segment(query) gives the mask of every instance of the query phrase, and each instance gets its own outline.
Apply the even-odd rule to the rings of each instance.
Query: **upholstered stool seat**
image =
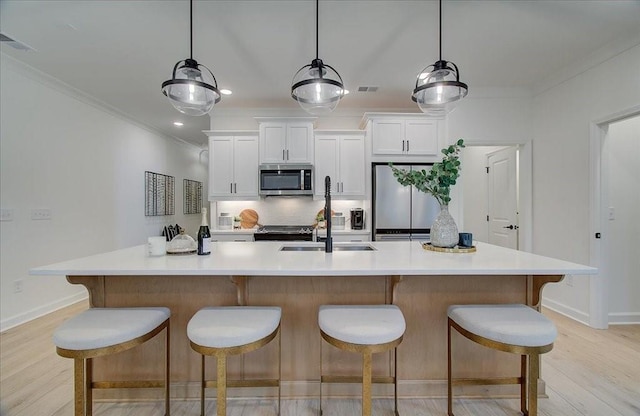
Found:
[[[324,305],[319,308],[318,321],[322,338],[331,345],[346,351],[361,353],[363,357],[363,377],[355,380],[362,383],[362,416],[371,416],[371,382],[394,383],[394,393],[395,413],[398,414],[397,405],[397,354],[394,354],[394,373],[392,377],[373,379],[371,361],[373,353],[384,352],[395,348],[401,343],[406,327],[404,317],[400,309],[394,305]],[[322,415],[322,382],[354,382],[353,377],[325,376],[321,374],[320,384],[320,411]]]
[[[550,351],[557,336],[557,331],[554,323],[535,310],[528,306],[520,304],[500,304],[496,305],[453,305],[448,308],[448,414],[453,416],[452,407],[452,386],[468,384],[521,384],[521,411],[526,415],[537,416],[537,385],[539,374],[539,355]],[[477,343],[497,350],[521,354],[521,374],[520,378],[492,379],[452,379],[451,338],[451,328],[455,329],[467,338]]]
[[[53,335],[53,341],[57,348],[57,353],[61,356],[74,359],[75,411],[76,416],[92,414],[92,390],[96,388],[165,387],[165,413],[169,416],[169,331],[170,309],[162,307],[148,308],[91,308],[66,321],[56,329]],[[92,358],[112,354],[127,350],[143,343],[156,335],[166,328],[165,362],[164,381],[118,381],[94,383],[92,379]]]
[[[190,320],[187,327],[187,334],[193,349],[202,355],[201,382],[201,415],[204,416],[204,388],[217,387],[217,416],[226,415],[226,387],[278,387],[278,415],[280,411],[280,386],[281,364],[279,364],[279,374],[277,380],[259,380],[227,381],[226,374],[226,358],[230,355],[244,354],[258,349],[267,344],[277,336],[280,330],[281,314],[281,307],[260,307],[236,306],[232,307],[210,307],[199,310]],[[205,381],[204,362],[206,355],[217,357],[217,381]],[[280,356],[280,347],[278,354]]]

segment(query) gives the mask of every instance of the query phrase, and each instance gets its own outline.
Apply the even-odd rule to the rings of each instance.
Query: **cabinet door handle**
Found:
[[[234,183],[234,193],[237,193],[237,183]]]
[[[288,162],[289,158],[289,151],[287,148],[286,153],[286,157],[287,155],[286,159]]]
[[[283,148],[282,152],[283,156],[282,155],[283,161],[286,160],[285,157],[285,151]]]
[[[402,143],[402,150],[404,153],[405,149],[405,140],[403,140]]]
[[[409,140],[407,140],[407,152],[411,151],[410,150],[409,144]]]
[[[233,183],[230,183],[230,193],[233,193]]]

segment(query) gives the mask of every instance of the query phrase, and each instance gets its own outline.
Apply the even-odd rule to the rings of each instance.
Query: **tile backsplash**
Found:
[[[237,216],[243,209],[253,209],[259,214],[259,223],[265,225],[310,225],[314,223],[317,212],[324,208],[324,200],[314,200],[309,197],[268,197],[257,201],[227,201],[211,202],[211,223],[215,229],[217,224],[216,219],[220,213],[228,213],[233,216]],[[335,212],[342,212],[347,221],[346,227],[350,227],[350,208],[365,208],[364,201],[350,201],[332,200],[332,210]]]

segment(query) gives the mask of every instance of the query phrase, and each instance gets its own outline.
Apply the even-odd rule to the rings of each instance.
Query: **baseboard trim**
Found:
[[[636,325],[640,324],[640,312],[628,312],[624,313],[608,313],[608,321],[609,325]]]
[[[0,321],[0,333],[4,332],[19,325],[23,324],[58,310],[88,299],[87,293],[80,292],[76,294],[72,295],[39,307],[9,318]]]
[[[547,299],[543,299],[542,306],[576,321],[589,326],[590,319],[589,314],[576,309],[555,301]]]

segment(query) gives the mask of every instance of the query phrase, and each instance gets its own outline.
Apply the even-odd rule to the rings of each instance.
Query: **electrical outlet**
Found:
[[[565,278],[566,285],[570,287],[573,287],[573,276],[571,275],[566,275]]]
[[[0,221],[13,221],[14,218],[13,209],[0,209]]]
[[[31,212],[31,219],[34,220],[51,220],[52,217],[51,213],[51,209],[45,208],[42,208],[38,209],[32,209]]]
[[[18,280],[14,280],[14,293],[20,293],[23,291],[23,287],[24,281],[21,279],[16,279]]]

